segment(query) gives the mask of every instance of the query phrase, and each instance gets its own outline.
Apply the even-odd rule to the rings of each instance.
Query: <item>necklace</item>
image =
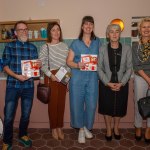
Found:
[[[145,62],[149,59],[150,53],[150,40],[147,41],[147,43],[143,43],[140,39],[137,50],[137,54],[139,61],[144,62]]]

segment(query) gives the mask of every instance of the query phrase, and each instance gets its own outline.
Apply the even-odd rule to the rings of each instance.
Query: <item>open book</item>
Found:
[[[81,62],[85,63],[85,67],[80,70],[85,71],[97,71],[97,63],[98,62],[97,58],[98,60],[97,55],[87,54],[81,54]]]
[[[24,75],[28,77],[39,77],[40,76],[39,65],[38,61],[40,60],[36,59],[34,60],[21,60],[22,75]]]
[[[63,66],[61,67],[60,68],[55,75],[61,83],[66,84],[64,85],[68,84],[69,80],[70,80],[71,74],[67,69],[67,68]]]

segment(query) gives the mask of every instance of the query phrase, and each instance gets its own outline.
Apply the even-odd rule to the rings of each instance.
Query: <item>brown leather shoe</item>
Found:
[[[135,126],[135,137],[136,141],[140,141],[142,138],[142,132],[141,128],[136,128]]]
[[[145,142],[148,143],[150,143],[150,127],[147,127],[145,132],[145,136],[144,139],[145,137]]]
[[[58,140],[58,136],[57,129],[52,129],[52,137],[57,140]]]
[[[64,134],[61,128],[57,128],[58,136],[59,139],[62,140],[64,139]]]
[[[2,150],[12,150],[12,145],[4,143],[3,142]]]

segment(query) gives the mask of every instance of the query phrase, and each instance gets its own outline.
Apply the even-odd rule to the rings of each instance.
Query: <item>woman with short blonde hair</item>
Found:
[[[141,140],[142,136],[142,124],[143,120],[138,110],[137,101],[141,98],[147,96],[145,95],[150,95],[150,54],[150,18],[145,18],[141,20],[138,25],[139,33],[139,41],[132,44],[133,60],[133,66],[135,75],[134,78],[134,91],[135,109],[135,119],[134,123],[135,127],[135,138],[137,141]],[[147,126],[144,137],[146,143],[150,143],[150,118],[147,118]]]

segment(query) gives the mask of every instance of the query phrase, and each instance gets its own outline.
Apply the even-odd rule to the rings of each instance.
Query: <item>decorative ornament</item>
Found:
[[[116,24],[120,26],[121,30],[121,33],[123,31],[124,27],[124,22],[120,19],[113,19],[110,24]]]

